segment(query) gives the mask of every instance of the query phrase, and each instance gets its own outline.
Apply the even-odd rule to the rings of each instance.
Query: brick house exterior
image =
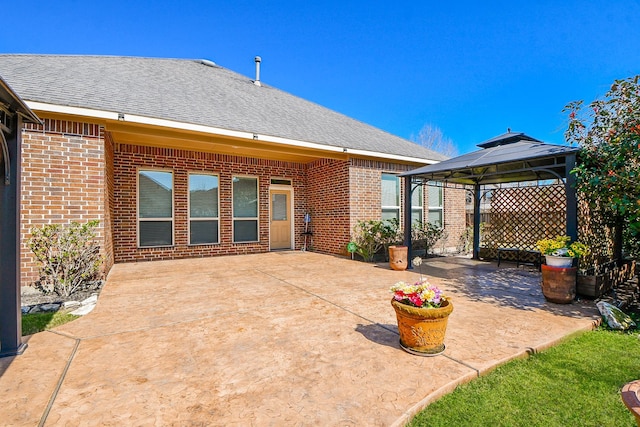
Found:
[[[36,279],[37,271],[27,244],[32,226],[99,219],[99,241],[105,258],[105,272],[115,263],[266,252],[272,249],[273,221],[285,219],[281,206],[290,207],[290,249],[302,249],[305,213],[311,214],[312,250],[332,254],[343,254],[356,221],[382,218],[382,174],[397,174],[444,159],[438,154],[275,89],[252,85],[250,80],[224,69],[193,65],[195,61],[128,58],[0,55],[0,73],[43,121],[43,125],[27,124],[23,127],[22,244],[21,262],[23,286]],[[174,105],[159,107],[153,98],[140,108],[148,91],[137,95],[135,103],[114,104],[119,86],[101,86],[102,76],[91,75],[97,63],[108,69],[114,61],[112,72],[130,73],[128,82],[149,77],[138,69],[152,62],[152,66],[184,79],[184,85],[198,79],[227,92],[224,107],[203,105],[211,111],[225,110],[220,122],[207,122],[208,116],[188,122],[183,118],[173,119]],[[465,225],[465,194],[446,188],[442,197],[443,223],[449,234],[448,246],[454,246]],[[196,177],[214,183],[215,199],[206,219],[194,214]],[[73,85],[65,86],[64,71],[70,68],[86,87],[101,90],[108,96],[82,97]],[[37,75],[26,76],[19,72],[26,64],[43,73],[60,75],[59,87],[36,85]],[[273,120],[257,115],[245,125],[244,121],[264,97]],[[143,211],[160,212],[163,207],[147,204],[146,199],[167,203],[168,213],[148,218]],[[211,241],[192,244],[190,240],[202,229],[210,230]],[[212,97],[198,102],[193,94],[183,105],[196,111]],[[148,244],[141,235],[167,239],[168,244]],[[252,97],[250,107],[233,103],[235,98]],[[423,219],[427,220],[428,192],[423,193]],[[176,87],[173,93],[177,104],[184,87]],[[241,78],[246,86],[234,87]],[[153,184],[156,175],[165,181]],[[293,127],[288,116],[296,117]]]

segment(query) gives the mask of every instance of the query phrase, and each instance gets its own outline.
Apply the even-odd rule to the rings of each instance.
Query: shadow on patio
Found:
[[[570,304],[556,304],[547,302],[544,298],[541,288],[541,274],[535,267],[528,265],[521,265],[517,268],[515,263],[503,262],[499,268],[496,262],[478,261],[467,258],[450,256],[424,259],[423,270],[426,276],[442,279],[447,286],[452,289],[452,295],[462,295],[471,300],[492,303],[524,310],[541,310],[565,316],[574,316],[581,317],[594,313],[594,302],[578,298]]]

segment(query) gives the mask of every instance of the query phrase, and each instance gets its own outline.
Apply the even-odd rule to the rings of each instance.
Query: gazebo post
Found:
[[[473,259],[479,260],[480,231],[480,222],[481,216],[480,211],[481,191],[481,187],[479,183],[475,183],[473,191],[474,208],[473,221]]]
[[[403,244],[407,247],[408,254],[407,265],[407,269],[412,269],[412,250],[411,227],[412,198],[412,176],[404,176],[404,213],[403,217],[404,235],[404,240]]]
[[[3,113],[0,122],[0,233],[2,237],[0,241],[0,358],[21,355],[28,345],[22,341],[21,284],[20,264],[21,238],[20,234],[21,136],[23,121],[41,123],[38,118],[10,88],[0,76],[0,107]]]
[[[0,131],[5,132],[0,142],[3,146],[2,165],[3,174],[0,178],[0,227],[3,235],[0,241],[0,304],[0,358],[22,354],[28,346],[22,340],[21,317],[20,258],[20,168],[21,145],[20,143],[21,117],[16,113],[11,121],[10,132]]]
[[[575,167],[576,163],[576,154],[571,154],[566,156],[565,165],[565,183],[566,205],[566,235],[570,237],[572,241],[578,240],[577,209],[576,182],[575,177],[571,172]]]

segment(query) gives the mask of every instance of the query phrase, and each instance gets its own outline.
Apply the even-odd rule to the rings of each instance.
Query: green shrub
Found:
[[[356,252],[367,262],[372,262],[376,254],[384,248],[385,252],[389,245],[396,243],[401,240],[399,233],[399,223],[397,219],[391,220],[359,220],[354,228],[352,238],[352,242],[356,244]]]
[[[392,245],[402,245],[404,240],[403,231],[400,227],[398,218],[383,220],[361,220],[357,222],[352,235],[352,241],[356,246],[355,252],[359,254],[367,262],[373,262],[376,254],[384,252],[385,260],[388,260],[388,247]],[[424,249],[426,253],[430,253],[437,242],[439,240],[445,236],[446,231],[438,225],[418,221],[412,224],[412,249],[416,250],[420,250]]]
[[[33,284],[35,288],[46,294],[54,293],[64,297],[68,296],[78,291],[89,290],[99,287],[102,275],[100,268],[102,261],[99,251],[99,246],[95,240],[96,228],[99,223],[96,219],[83,224],[73,222],[66,226],[58,224],[51,224],[30,230],[32,235],[29,241],[29,246],[40,264],[39,279]]]
[[[444,237],[445,231],[442,227],[428,222],[417,221],[412,224],[412,249],[417,250],[425,249],[425,255],[430,253],[437,242],[439,240]]]

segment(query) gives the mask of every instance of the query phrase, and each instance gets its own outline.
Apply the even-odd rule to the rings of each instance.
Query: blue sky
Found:
[[[640,74],[640,1],[454,1],[256,1],[110,1],[37,1],[3,3],[3,24],[0,46],[1,53],[91,54],[206,59],[247,76],[254,76],[254,55],[262,56],[261,81],[405,138],[415,136],[426,123],[439,127],[456,145],[460,154],[475,150],[475,144],[505,132],[508,127],[550,143],[563,144],[567,117],[560,110],[570,101],[580,99],[590,101],[603,95],[614,80]]]

